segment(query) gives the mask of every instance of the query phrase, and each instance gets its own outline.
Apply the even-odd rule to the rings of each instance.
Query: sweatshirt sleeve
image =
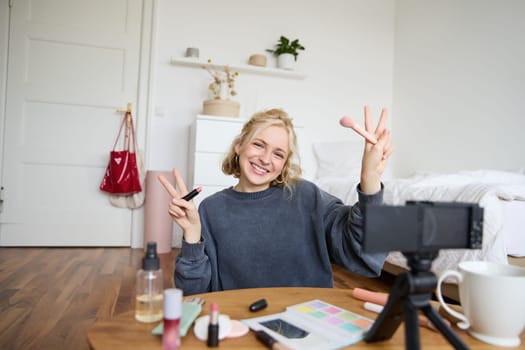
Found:
[[[201,242],[190,244],[183,239],[182,242],[181,252],[177,257],[175,263],[175,269],[174,278],[176,287],[183,290],[183,296],[207,292],[210,290],[211,272],[210,263],[208,257],[205,253],[205,243],[202,239]]]
[[[358,274],[371,277],[378,276],[381,272],[387,253],[378,253],[372,254],[363,252],[364,222],[364,209],[367,204],[383,204],[383,183],[381,189],[378,193],[371,195],[367,195],[361,191],[359,185],[357,187],[359,201],[350,207],[344,205],[339,201],[333,202],[329,204],[330,213],[327,217],[327,238],[333,262],[344,267],[349,270]]]

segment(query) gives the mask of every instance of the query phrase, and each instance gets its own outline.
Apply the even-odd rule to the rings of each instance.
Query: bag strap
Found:
[[[113,150],[114,152],[118,142],[123,129],[125,126],[124,141],[124,150],[130,150],[130,139],[133,139],[133,152],[137,151],[136,150],[136,144],[134,128],[133,124],[133,120],[131,112],[127,111],[124,116],[116,139],[114,145]]]
[[[122,120],[117,137],[114,144],[113,151],[115,151],[115,149],[119,140],[121,133],[127,119],[127,111],[123,119]]]
[[[136,152],[137,147],[136,146],[136,139],[135,135],[133,119],[130,111],[125,114],[129,114],[128,117],[128,122],[127,126],[130,130],[129,137],[127,141],[127,149],[129,149],[130,139],[130,137],[133,141],[133,149],[132,153]]]

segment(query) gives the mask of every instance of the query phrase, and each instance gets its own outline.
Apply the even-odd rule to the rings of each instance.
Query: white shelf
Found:
[[[172,57],[170,61],[172,65],[195,67],[201,68],[204,67],[208,67],[212,69],[223,69],[223,67],[227,66],[233,71],[237,71],[240,73],[248,73],[261,75],[274,76],[291,79],[305,79],[306,75],[298,72],[275,68],[262,67],[249,65],[245,64],[241,65],[220,64],[204,62],[193,58],[176,58]]]

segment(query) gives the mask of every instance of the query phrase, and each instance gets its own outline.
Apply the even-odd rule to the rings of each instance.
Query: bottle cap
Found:
[[[182,301],[182,290],[173,288],[164,290],[164,319],[178,319],[181,317]]]
[[[148,242],[147,245],[147,250],[142,262],[142,269],[147,271],[158,270],[160,269],[160,262],[159,258],[157,254],[156,245],[157,247],[156,242]]]

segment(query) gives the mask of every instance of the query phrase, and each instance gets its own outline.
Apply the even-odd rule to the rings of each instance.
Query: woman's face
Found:
[[[261,131],[253,140],[236,145],[235,150],[239,157],[240,171],[239,183],[236,187],[237,190],[244,192],[255,192],[264,190],[269,188],[271,182],[277,178],[281,173],[289,154],[289,139],[288,134],[285,128],[278,126],[271,126]]]

